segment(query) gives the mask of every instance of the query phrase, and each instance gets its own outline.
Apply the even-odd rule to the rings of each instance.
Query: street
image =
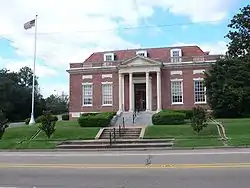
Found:
[[[129,187],[138,188],[155,188],[166,187],[177,188],[181,187],[190,188],[209,188],[213,187],[228,188],[233,188],[238,187],[245,188],[249,188],[250,168],[250,149],[218,149],[216,150],[172,151],[117,152],[43,152],[0,152],[0,187],[15,187],[26,188],[35,187],[37,188],[70,187],[97,188],[125,188]]]

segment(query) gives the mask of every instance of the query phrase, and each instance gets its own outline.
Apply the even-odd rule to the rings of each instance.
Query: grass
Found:
[[[18,127],[8,128],[5,133],[1,141],[0,142],[0,149],[31,149],[35,148],[38,149],[50,149],[55,148],[56,145],[60,142],[64,140],[73,140],[88,139],[92,139],[95,137],[98,132],[100,128],[96,127],[80,127],[77,123],[76,121],[59,121],[56,125],[56,130],[54,134],[52,135],[50,139],[47,139],[47,138],[44,132],[41,132],[36,138],[31,141],[28,141],[33,134],[38,130],[38,125],[30,126],[26,125]]]
[[[239,119],[221,119],[218,121],[222,122],[225,128],[227,137],[229,138],[228,143],[228,145],[233,146],[250,146],[250,118],[243,118]]]
[[[215,124],[210,124],[198,135],[194,132],[189,124],[183,125],[156,125],[148,127],[146,130],[144,138],[175,138],[176,140],[174,144],[175,147],[194,147],[215,146],[223,146],[224,144],[219,137],[216,126]],[[243,118],[239,119],[219,119],[218,121],[223,123],[225,128],[227,137],[229,138],[228,143],[227,141],[228,146],[250,146],[250,118]]]

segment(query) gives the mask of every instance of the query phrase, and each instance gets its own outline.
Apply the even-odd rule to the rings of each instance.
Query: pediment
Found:
[[[140,56],[136,56],[130,59],[126,60],[119,65],[122,67],[129,67],[144,66],[161,66],[162,64],[161,62],[153,60],[152,59]]]

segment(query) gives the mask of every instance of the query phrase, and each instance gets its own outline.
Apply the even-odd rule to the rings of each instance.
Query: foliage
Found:
[[[208,103],[212,109],[215,117],[231,117],[229,118],[235,117],[250,116],[250,81],[250,36],[250,5],[242,8],[239,13],[235,15],[228,26],[230,30],[226,36],[230,41],[228,46],[228,50],[227,54],[224,58],[219,60],[214,64],[212,65],[210,70],[205,73],[205,83],[207,94],[207,99]]]
[[[67,121],[69,120],[69,114],[63,114],[62,116],[62,120]]]
[[[106,127],[110,125],[110,122],[115,114],[117,113],[113,112],[105,112],[103,113],[94,113],[86,115],[86,114],[78,118],[78,124],[82,127]]]
[[[42,123],[46,117],[44,116],[46,115],[41,115],[43,116],[39,116],[36,120],[36,123]],[[56,116],[51,115],[50,117],[52,122],[53,121],[57,122],[58,121],[58,117]]]
[[[199,134],[206,126],[207,128],[208,123],[207,122],[208,119],[206,114],[206,110],[199,106],[198,107],[194,107],[193,110],[193,117],[191,119],[191,125],[194,131]]]
[[[169,110],[170,111],[162,111],[157,113],[152,116],[152,123],[155,125],[171,125],[184,124],[185,122],[186,115],[185,113],[177,112]]]
[[[25,124],[28,125],[30,121],[30,118],[26,118],[25,120]]]
[[[0,141],[2,139],[3,135],[5,132],[5,130],[8,126],[8,120],[2,110],[0,110]]]
[[[193,110],[186,110],[182,109],[178,110],[166,109],[168,110],[162,110],[165,111],[170,111],[184,113],[185,115],[185,119],[189,119],[187,120],[191,119],[192,115],[193,117]]]
[[[59,114],[64,113],[68,111],[68,105],[69,99],[67,94],[66,96],[63,92],[61,95],[51,95],[47,98],[46,99],[46,109],[51,111],[53,115],[54,114]]]
[[[231,29],[229,32],[226,36],[230,41],[228,47],[228,55],[233,58],[242,57],[250,53],[250,5],[248,5],[240,9],[240,12],[233,17],[230,24],[227,26]]]
[[[46,111],[42,117],[41,120],[41,124],[39,125],[39,129],[41,129],[46,134],[49,139],[51,136],[55,131],[55,127],[56,123],[55,118],[54,119],[50,112]]]
[[[30,116],[31,110],[31,102],[32,82],[29,81],[32,80],[33,74],[30,68],[25,67],[16,72],[11,72],[5,69],[0,70],[0,108],[4,110],[9,121],[22,121],[26,118]],[[45,108],[45,102],[42,96],[37,89],[38,87],[37,77],[36,79],[35,102],[35,115],[36,117],[42,114],[42,112]]]

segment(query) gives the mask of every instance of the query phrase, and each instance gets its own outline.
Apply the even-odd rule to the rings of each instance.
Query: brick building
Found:
[[[95,52],[82,63],[70,63],[70,69],[66,71],[70,74],[70,105],[69,110],[72,118],[79,117],[81,113],[87,112],[116,111],[120,112],[125,111],[133,111],[137,109],[148,111],[158,111],[162,109],[190,109],[196,104],[202,104],[206,105],[206,97],[204,84],[203,80],[204,72],[221,55],[211,55],[207,52],[202,51],[198,46],[182,46],[178,47],[169,47],[141,49],[133,49],[103,52]]]

